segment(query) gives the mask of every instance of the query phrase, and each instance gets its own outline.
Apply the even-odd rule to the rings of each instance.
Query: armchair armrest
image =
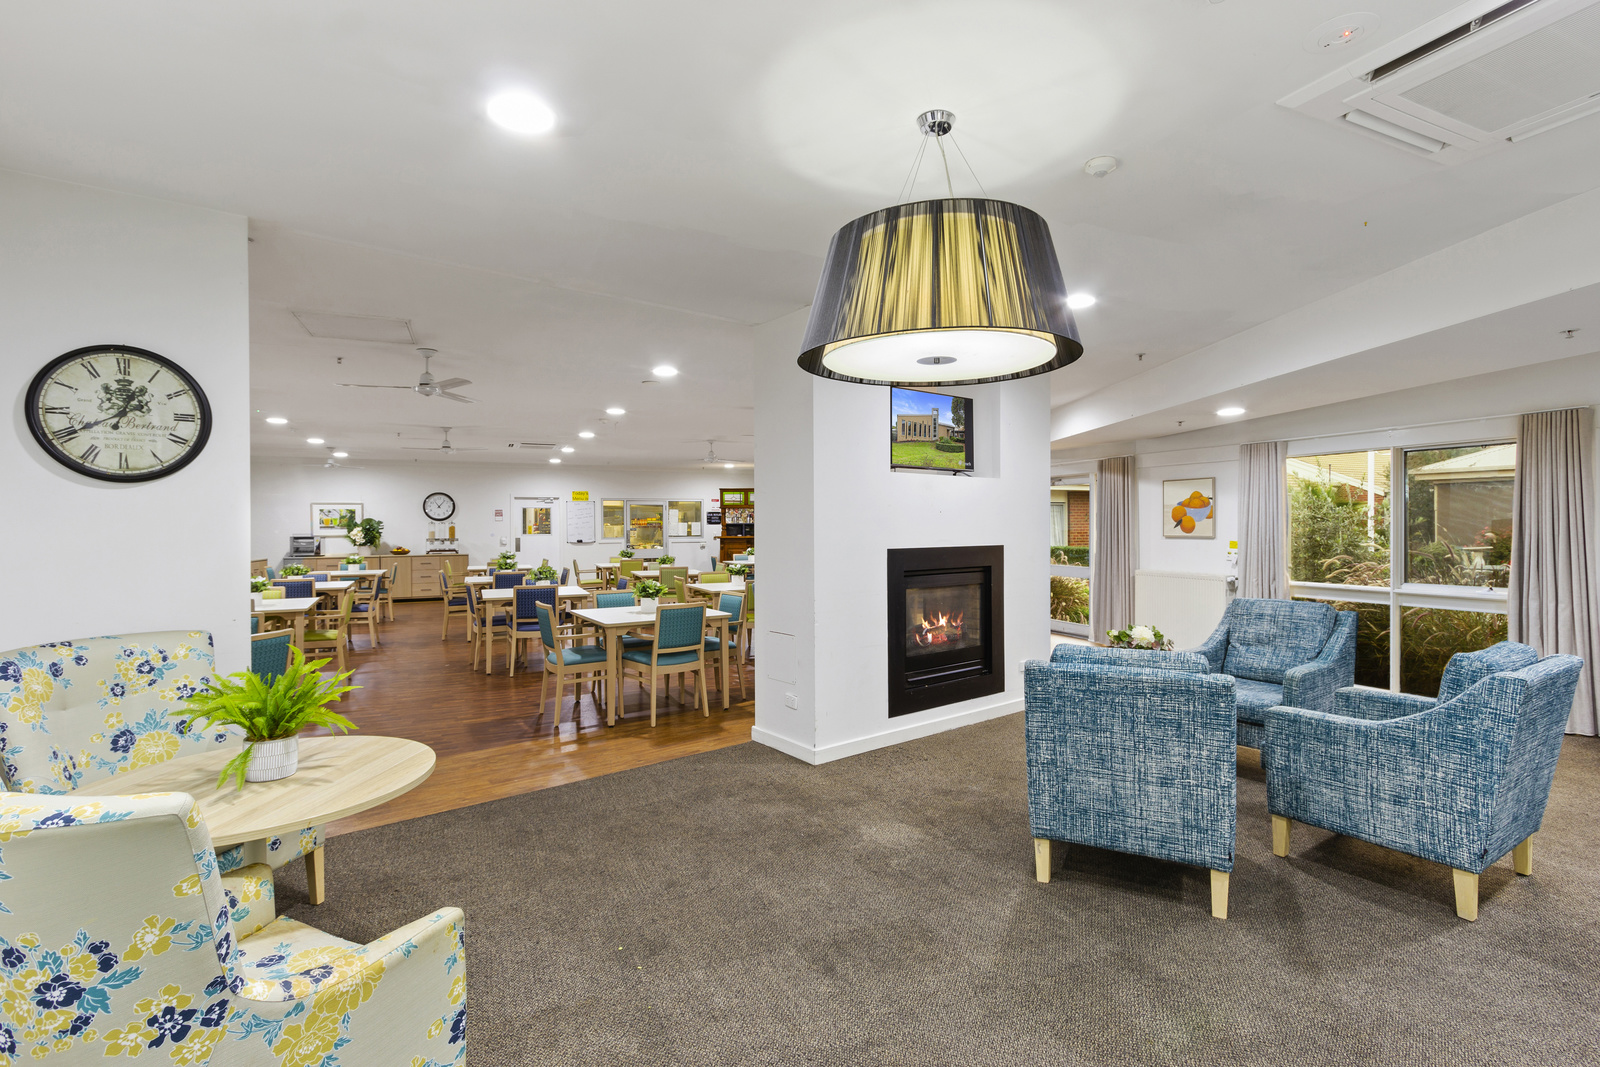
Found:
[[[1354,682],[1356,617],[1354,612],[1340,612],[1335,627],[1315,660],[1289,668],[1284,675],[1284,705],[1323,711],[1332,711],[1336,692],[1341,688],[1349,686]]]
[[[1228,629],[1228,620],[1226,614],[1215,630],[1201,645],[1183,651],[1200,655],[1206,658],[1213,673],[1220,673],[1226,660]]]
[[[1142,649],[1119,648],[1066,644],[1059,644],[1052,651],[1050,665],[1082,664],[1175,670],[1206,674],[1213,673],[1206,658],[1191,652],[1161,651]]]
[[[250,864],[220,875],[223,890],[229,907],[235,938],[244,938],[263,928],[275,920],[275,887],[271,868],[265,864]]]
[[[339,1053],[340,1067],[385,1067],[416,1062],[456,1063],[466,1035],[464,917],[460,909],[446,908],[362,947],[341,951],[308,971],[283,979],[245,981],[234,999],[228,1029],[229,1039],[263,1041],[274,1056],[289,1062],[298,1051],[306,1062],[316,1062],[341,1039],[349,1039]]]
[[[1430,709],[1438,703],[1435,699],[1421,696],[1351,686],[1336,690],[1331,713],[1338,716],[1372,720],[1383,720],[1399,718]]]

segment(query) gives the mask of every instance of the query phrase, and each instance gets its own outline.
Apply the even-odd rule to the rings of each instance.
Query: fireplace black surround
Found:
[[[1004,602],[1003,545],[941,548],[888,549],[888,704],[891,718],[1004,691]]]

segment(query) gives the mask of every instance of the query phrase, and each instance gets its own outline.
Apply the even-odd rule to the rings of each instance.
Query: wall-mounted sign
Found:
[[[707,515],[706,521],[708,525],[721,525],[722,521],[722,511],[709,511]]]
[[[500,522],[504,521],[504,516],[505,514],[504,509],[494,509],[494,522]]]
[[[575,502],[589,501],[589,493],[586,491],[572,491],[571,500]]]

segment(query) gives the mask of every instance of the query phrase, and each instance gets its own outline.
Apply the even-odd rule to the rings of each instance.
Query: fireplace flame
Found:
[[[960,639],[964,632],[964,611],[951,614],[940,612],[930,616],[919,616],[914,626],[912,635],[914,643],[919,647],[929,647]]]

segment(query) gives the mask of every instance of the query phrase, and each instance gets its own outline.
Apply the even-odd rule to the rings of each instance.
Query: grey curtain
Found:
[[[1287,442],[1265,442],[1243,445],[1241,452],[1241,485],[1239,502],[1240,530],[1238,596],[1252,598],[1287,598],[1285,551],[1287,503],[1286,498]]]
[[[1098,461],[1094,501],[1094,533],[1090,563],[1090,638],[1102,642],[1107,630],[1121,629],[1133,624],[1134,576],[1137,567],[1138,545],[1135,457],[1119,457]]]
[[[1596,597],[1594,546],[1595,499],[1591,456],[1593,421],[1591,408],[1579,408],[1527,414],[1520,416],[1512,511],[1513,537],[1508,606],[1509,638],[1535,646],[1542,655],[1565,653],[1580,656],[1586,661],[1567,728],[1569,733],[1597,734],[1596,678],[1600,663],[1600,601]]]

